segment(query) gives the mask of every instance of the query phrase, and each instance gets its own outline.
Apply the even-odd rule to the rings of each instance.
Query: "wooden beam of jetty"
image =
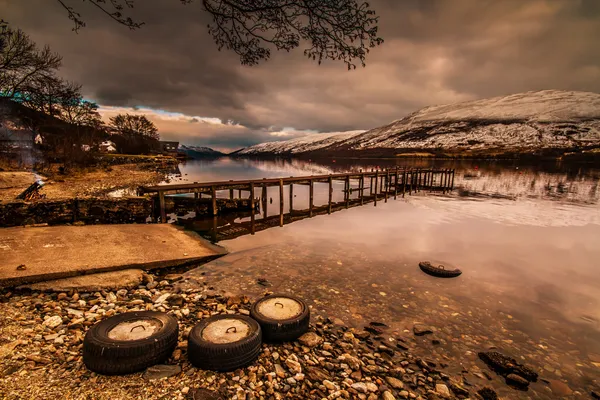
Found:
[[[289,185],[290,208],[292,208],[293,196],[293,185],[309,185],[309,215],[313,212],[314,183],[327,183],[329,190],[329,203],[331,203],[332,185],[333,181],[340,181],[344,183],[344,199],[346,207],[350,204],[351,180],[358,181],[358,201],[362,204],[364,199],[373,201],[377,206],[378,196],[382,195],[385,203],[392,194],[395,200],[400,190],[403,198],[408,189],[409,195],[423,189],[445,192],[453,189],[455,169],[401,169],[397,167],[392,169],[351,172],[322,175],[317,175],[294,177],[254,179],[248,180],[235,180],[149,186],[143,186],[139,188],[139,193],[158,194],[159,200],[161,221],[166,223],[165,195],[182,194],[193,194],[197,198],[207,193],[212,199],[214,216],[218,213],[216,205],[217,192],[225,190],[229,192],[229,197],[232,198],[236,188],[240,199],[247,192],[253,210],[255,205],[255,196],[254,189],[260,187],[262,191],[263,202],[266,201],[266,188],[274,186],[279,188],[280,215],[283,215],[284,186]],[[365,195],[364,178],[370,179],[369,194]],[[436,186],[436,174],[440,177]],[[266,203],[264,212],[266,217]],[[280,218],[280,225],[284,224]],[[254,220],[253,213],[250,219]]]

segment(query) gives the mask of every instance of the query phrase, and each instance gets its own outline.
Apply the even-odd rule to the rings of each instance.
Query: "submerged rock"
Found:
[[[477,392],[481,397],[484,400],[498,400],[498,396],[494,390],[488,387],[484,387]]]
[[[434,328],[421,324],[415,324],[413,327],[413,331],[415,335],[420,336],[422,336],[428,334],[432,334],[434,330],[432,329]]]
[[[508,374],[506,377],[506,381],[507,383],[518,387],[525,388],[529,385],[529,381],[526,379],[516,374]]]
[[[506,377],[510,374],[515,374],[520,376],[531,382],[536,382],[539,375],[530,368],[519,363],[514,359],[497,352],[491,352],[482,352],[478,353],[479,358],[489,366],[492,370],[501,375]]]

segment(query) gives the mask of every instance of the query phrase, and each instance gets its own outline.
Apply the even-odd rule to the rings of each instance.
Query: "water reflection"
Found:
[[[453,376],[463,376],[476,386],[492,385],[506,398],[529,398],[552,399],[565,397],[552,391],[552,382],[565,382],[576,398],[577,390],[585,398],[597,383],[600,369],[600,277],[598,262],[600,258],[600,207],[598,203],[598,170],[565,165],[525,166],[510,163],[402,161],[413,167],[456,168],[455,191],[448,193],[419,193],[394,201],[340,210],[329,215],[300,220],[296,223],[221,242],[231,254],[188,273],[192,285],[205,283],[225,291],[259,297],[266,289],[257,283],[257,278],[264,277],[272,284],[268,289],[276,292],[292,292],[307,299],[315,314],[336,318],[351,326],[360,327],[372,320],[385,322],[394,333],[405,337],[414,353],[445,361],[450,366],[444,371]],[[258,162],[226,160],[223,179],[238,178],[237,170],[244,171],[246,177],[310,175],[313,168],[334,172],[375,167],[395,167],[396,163],[380,161],[353,163],[340,161],[315,165],[301,161]],[[542,379],[526,393],[515,392],[497,378],[489,381],[477,373],[486,367],[477,359],[476,352],[494,347],[531,365],[539,371]],[[463,276],[452,280],[439,280],[421,273],[417,265],[422,260],[436,261],[462,268]],[[191,164],[181,167],[195,180],[216,178],[219,163],[194,168]],[[436,327],[434,336],[414,337],[410,329],[416,321]],[[322,205],[326,203],[327,191],[314,190]],[[225,224],[241,223],[246,216],[232,216]],[[267,220],[280,210],[267,204]],[[301,200],[306,196],[295,188],[294,192]]]

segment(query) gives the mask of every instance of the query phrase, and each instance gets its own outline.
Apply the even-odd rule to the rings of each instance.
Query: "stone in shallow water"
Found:
[[[450,392],[448,388],[445,384],[436,384],[435,389],[435,391],[440,397],[445,398],[451,398],[451,396]]]
[[[551,387],[553,393],[557,395],[563,396],[567,396],[571,395],[573,391],[571,389],[568,385],[561,381],[557,380],[550,380],[550,389]]]
[[[151,380],[166,378],[177,375],[181,372],[181,367],[178,365],[156,365],[148,368],[144,373],[144,378]]]
[[[507,383],[521,387],[526,387],[529,385],[529,381],[526,379],[518,375],[514,374],[510,374],[506,376],[506,379]]]
[[[484,387],[478,391],[478,393],[482,398],[484,400],[498,400],[498,396],[494,390],[488,387]]]
[[[415,324],[413,328],[413,331],[415,335],[420,336],[433,333],[433,328],[422,324]]]

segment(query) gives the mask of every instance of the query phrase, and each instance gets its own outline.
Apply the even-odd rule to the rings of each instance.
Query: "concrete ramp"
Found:
[[[212,244],[196,234],[168,224],[134,224],[129,225],[52,226],[48,227],[20,227],[0,229],[0,287],[4,287],[93,273],[135,268],[146,270],[150,269],[171,267],[204,262],[222,256],[228,252],[223,248]]]

